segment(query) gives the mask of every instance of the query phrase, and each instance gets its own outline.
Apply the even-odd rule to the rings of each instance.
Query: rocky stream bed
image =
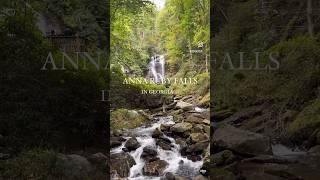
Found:
[[[152,114],[148,111],[137,111],[147,116],[150,120],[148,124],[134,129],[130,129],[116,130],[112,132],[111,143],[112,148],[110,152],[111,158],[111,171],[112,179],[148,180],[151,179],[184,179],[207,180],[206,171],[202,168],[204,161],[209,155],[209,144],[210,129],[209,110],[193,106],[192,104],[179,100],[168,106],[173,108],[165,112],[156,112]]]

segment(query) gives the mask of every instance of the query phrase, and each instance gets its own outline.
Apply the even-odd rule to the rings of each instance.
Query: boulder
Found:
[[[209,138],[206,134],[202,133],[192,133],[190,136],[191,142],[193,143],[204,142],[209,141]]]
[[[155,160],[157,161],[147,162],[143,168],[143,174],[147,176],[162,176],[164,175],[163,172],[166,168],[168,164],[166,161],[162,160]]]
[[[117,175],[123,178],[128,177],[130,173],[130,168],[136,164],[135,160],[129,155],[131,154],[125,153],[120,153],[116,154],[112,154],[110,158],[110,166],[111,174],[113,175]]]
[[[167,150],[171,150],[171,142],[169,142],[163,139],[158,139],[156,142],[156,144],[162,148],[162,149]]]
[[[174,125],[169,129],[174,132],[182,133],[186,131],[191,130],[192,126],[192,124],[187,122],[181,122],[183,123],[178,123]]]
[[[147,161],[148,162],[153,161],[159,159],[156,157],[158,153],[157,153],[156,149],[150,146],[147,146],[143,148],[143,153],[142,151],[141,157]]]
[[[159,129],[160,128],[156,128],[152,134],[152,138],[159,138],[164,135],[163,134]]]
[[[178,101],[176,105],[176,108],[186,110],[184,111],[193,110],[193,108],[194,108],[192,104],[182,101]]]
[[[245,130],[239,129],[229,125],[225,125],[223,126],[218,128],[214,133],[212,138],[215,146],[225,149],[228,149],[239,153],[253,155],[268,154],[272,154],[272,150],[270,140],[269,138],[263,135],[250,132]]]
[[[125,143],[125,147],[130,151],[135,150],[141,146],[140,144],[134,136],[133,138],[131,138]]]

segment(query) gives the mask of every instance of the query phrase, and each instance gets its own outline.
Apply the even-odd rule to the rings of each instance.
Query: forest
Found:
[[[210,169],[210,178],[217,179],[305,179],[312,180],[319,179],[320,175],[317,170],[319,166],[319,114],[319,80],[320,74],[319,61],[320,49],[319,38],[320,18],[318,1],[310,0],[260,0],[228,1],[216,0],[211,4],[214,12],[211,16],[211,58],[212,76],[211,90],[213,133],[211,137],[211,157],[206,169]]]
[[[147,1],[141,0],[135,1],[129,0],[121,1],[111,0],[110,5],[110,36],[111,86],[110,90],[111,110],[111,132],[110,171],[112,179],[128,178],[133,179],[177,179],[182,178],[207,179],[208,173],[202,167],[209,157],[210,120],[210,61],[209,57],[210,51],[210,4],[208,0],[185,0]],[[164,3],[159,8],[159,2]]]

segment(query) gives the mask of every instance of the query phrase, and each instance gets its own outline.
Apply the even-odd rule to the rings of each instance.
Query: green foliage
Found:
[[[138,113],[137,111],[124,109],[118,109],[114,111],[112,111],[111,116],[111,129],[121,129],[125,128],[126,129],[130,129],[138,127],[143,125],[147,120],[144,116]]]
[[[310,136],[314,131],[315,130],[320,127],[320,99],[317,99],[313,101],[308,105],[298,114],[296,118],[289,126],[288,130],[291,137],[294,137],[295,141],[302,141]]]

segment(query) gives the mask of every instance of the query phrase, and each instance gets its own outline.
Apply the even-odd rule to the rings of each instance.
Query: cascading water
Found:
[[[163,55],[156,55],[152,57],[151,58],[149,65],[149,70],[148,77],[154,79],[154,82],[158,83],[161,82],[162,79],[165,78],[165,59]]]
[[[145,162],[141,157],[142,152],[144,147],[149,146],[155,148],[158,153],[157,157],[161,160],[167,161],[168,165],[164,171],[164,173],[171,172],[177,175],[188,177],[192,177],[197,175],[203,163],[203,160],[194,162],[186,158],[181,156],[180,151],[180,147],[173,138],[166,136],[164,137],[170,140],[173,147],[171,150],[165,150],[160,147],[156,145],[156,140],[152,137],[152,133],[155,129],[160,127],[161,124],[175,124],[172,116],[167,116],[163,117],[159,117],[157,122],[156,122],[149,127],[141,127],[131,130],[132,134],[137,140],[141,145],[139,148],[134,151],[131,151],[130,154],[134,159],[137,164],[130,168],[130,173],[129,180],[160,180],[161,177],[157,177],[143,176],[143,169]],[[120,146],[111,150],[111,154],[120,153],[126,142],[122,142],[124,143]],[[128,140],[131,137],[123,137]]]

